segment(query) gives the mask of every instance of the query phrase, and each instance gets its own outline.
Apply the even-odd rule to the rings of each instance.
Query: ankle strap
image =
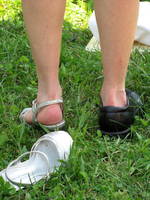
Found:
[[[46,101],[39,104],[36,103],[36,98],[32,103],[32,114],[33,112],[32,118],[33,122],[37,122],[37,119],[36,118],[38,113],[40,109],[45,107],[49,105],[58,104],[62,104],[63,103],[63,99],[59,99]]]

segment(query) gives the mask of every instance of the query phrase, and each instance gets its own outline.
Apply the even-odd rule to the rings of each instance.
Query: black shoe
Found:
[[[130,128],[133,123],[134,123],[135,115],[138,114],[139,111],[141,106],[142,106],[142,102],[140,98],[136,93],[126,89],[127,100],[128,100],[127,106],[123,107],[106,106],[100,107],[100,114],[99,118],[100,130],[101,130],[103,135],[116,136],[122,137],[126,137],[130,132]]]

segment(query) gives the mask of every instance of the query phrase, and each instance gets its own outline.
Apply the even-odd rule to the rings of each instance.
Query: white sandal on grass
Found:
[[[28,111],[32,110],[32,124],[29,125],[35,124],[33,125],[36,125],[40,126],[44,129],[53,130],[61,128],[65,125],[65,121],[63,120],[58,123],[51,125],[46,125],[42,124],[37,121],[37,116],[41,109],[49,105],[60,104],[60,105],[62,109],[63,100],[61,99],[55,99],[57,100],[52,100],[43,102],[39,104],[36,103],[36,101],[35,99],[32,103],[32,108],[25,108],[21,113],[19,119],[20,117],[20,120],[28,124],[30,124],[25,121],[24,116]],[[63,112],[63,109],[62,110]]]
[[[69,156],[71,147],[72,147],[73,141],[71,137],[67,132],[63,131],[57,131],[45,135],[40,138],[33,146],[30,152],[27,152],[18,157],[18,158],[10,163],[6,169],[1,172],[0,173],[4,180],[8,182],[18,190],[20,185],[20,187],[24,187],[25,185],[29,185],[34,184],[41,180],[45,178],[48,179],[51,173],[55,172],[58,169],[62,162],[67,160]],[[25,161],[21,162],[21,160],[27,155],[29,155],[29,159]]]

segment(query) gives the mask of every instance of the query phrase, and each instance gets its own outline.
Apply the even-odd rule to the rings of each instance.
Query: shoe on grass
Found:
[[[127,101],[127,105],[123,107],[107,106],[100,106],[99,119],[99,121],[100,129],[103,135],[115,136],[122,137],[126,137],[130,132],[131,125],[134,123],[135,117],[139,112],[142,105],[142,102],[138,94],[128,89],[126,89]]]

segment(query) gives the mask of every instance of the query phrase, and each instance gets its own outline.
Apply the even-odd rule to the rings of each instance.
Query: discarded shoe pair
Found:
[[[61,161],[65,161],[68,159],[71,147],[72,147],[73,141],[71,137],[67,132],[63,131],[56,131],[47,134],[38,139],[31,149],[31,151],[23,154],[9,164],[7,168],[0,172],[0,176],[2,176],[5,181],[10,183],[16,190],[18,190],[26,185],[34,184],[41,180],[45,178],[49,178],[50,174],[54,172],[58,169],[61,164]],[[29,159],[25,161],[21,162],[27,155],[29,155]]]

